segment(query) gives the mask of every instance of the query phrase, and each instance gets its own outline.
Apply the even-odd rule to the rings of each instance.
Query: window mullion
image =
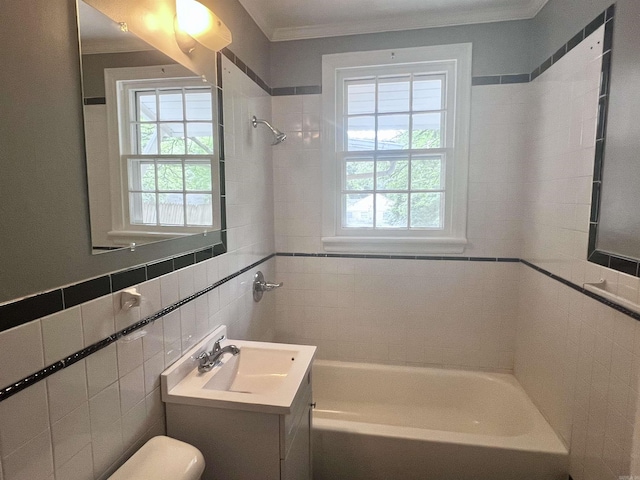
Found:
[[[160,214],[159,186],[158,173],[158,159],[154,158],[155,183],[154,187],[155,193],[156,215],[155,214],[156,219],[155,220],[156,226],[160,226],[160,218],[159,220]]]
[[[375,133],[374,150],[374,160],[373,183],[373,191],[374,189],[373,198],[373,217],[372,221],[373,229],[377,229],[377,201],[378,197],[377,192],[377,181],[378,159],[377,153],[378,151],[378,142],[379,134],[378,136],[379,120],[379,88],[378,75],[375,78],[375,87],[374,110]]]

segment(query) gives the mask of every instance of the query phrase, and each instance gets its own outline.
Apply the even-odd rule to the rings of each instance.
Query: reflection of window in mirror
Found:
[[[172,237],[219,229],[219,189],[217,156],[214,148],[215,104],[212,87],[197,77],[177,77],[181,70],[180,66],[105,69],[106,93],[106,104],[112,108],[108,117],[111,165],[112,180],[117,187],[112,198],[119,199],[112,211],[114,229],[108,234],[112,238],[119,238],[123,244],[138,236]],[[155,78],[159,72],[163,78]]]

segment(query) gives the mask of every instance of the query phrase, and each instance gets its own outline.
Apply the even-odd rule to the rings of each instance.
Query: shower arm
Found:
[[[252,120],[252,124],[255,129],[258,124],[263,124],[267,126],[271,131],[275,138],[272,145],[276,145],[282,142],[286,139],[286,135],[277,129],[272,126],[268,121],[261,119],[257,119],[257,117],[253,115]]]

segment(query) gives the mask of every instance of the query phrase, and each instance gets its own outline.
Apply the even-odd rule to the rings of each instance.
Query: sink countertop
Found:
[[[222,408],[280,414],[288,414],[297,392],[311,366],[316,350],[315,346],[299,345],[226,339],[221,343],[222,347],[233,344],[239,348],[241,358],[243,347],[254,352],[263,350],[267,354],[291,355],[291,366],[285,377],[275,371],[273,375],[283,377],[271,391],[251,393],[208,388],[207,384],[224,369],[226,364],[234,357],[230,354],[224,354],[222,367],[214,367],[211,371],[202,373],[198,371],[198,363],[197,356],[202,352],[211,350],[214,342],[222,335],[226,335],[226,326],[221,326],[185,354],[161,374],[162,400],[167,403],[174,403],[207,407]],[[264,371],[269,369],[266,362],[259,368]],[[231,364],[227,368],[234,368]]]

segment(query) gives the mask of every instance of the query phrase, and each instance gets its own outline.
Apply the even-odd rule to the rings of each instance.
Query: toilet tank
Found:
[[[203,456],[197,448],[184,442],[164,436],[156,436],[151,439],[142,447],[108,479],[113,480],[200,480],[205,464]]]

